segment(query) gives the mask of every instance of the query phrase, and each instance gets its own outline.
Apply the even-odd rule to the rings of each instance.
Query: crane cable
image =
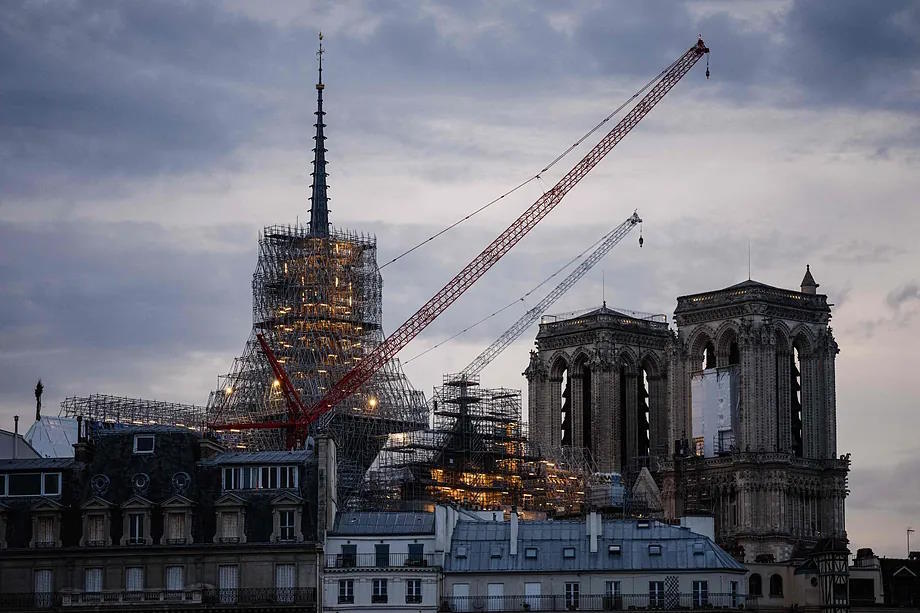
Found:
[[[609,237],[616,230],[612,230],[598,239],[584,250],[569,260],[562,266],[538,284],[521,296],[506,305],[446,339],[438,343],[403,362],[403,364],[408,364],[464,334],[483,323],[505,311],[515,305],[522,302],[541,287],[546,284],[561,273],[575,262],[583,258],[588,251],[594,248]]]
[[[380,271],[399,260],[451,230],[496,203],[536,180],[542,180],[541,175],[551,169],[629,104],[641,95],[650,87],[668,72],[679,60],[675,60],[650,80],[630,97],[571,145],[556,157],[536,174],[523,181],[514,187],[451,224],[396,256],[379,267]]]

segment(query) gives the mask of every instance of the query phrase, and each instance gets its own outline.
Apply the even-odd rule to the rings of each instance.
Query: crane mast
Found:
[[[470,377],[478,374],[505,349],[516,340],[554,303],[572,287],[606,255],[616,245],[642,221],[635,211],[629,218],[606,235],[603,241],[591,254],[548,294],[483,351],[459,373],[463,377]]]
[[[345,375],[320,399],[294,421],[280,421],[218,425],[218,429],[293,428],[293,439],[299,442],[305,439],[309,425],[332,408],[359,390],[372,376],[453,303],[555,208],[570,191],[623,139],[692,68],[709,50],[701,38],[673,63],[662,77],[652,88],[582,159],[549,190],[542,195],[492,242],[382,343],[364,357],[361,362]]]

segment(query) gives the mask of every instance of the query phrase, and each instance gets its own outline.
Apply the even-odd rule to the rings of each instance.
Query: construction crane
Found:
[[[661,100],[694,66],[709,50],[701,38],[671,65],[663,76],[641,100],[567,173],[549,190],[540,197],[490,244],[382,343],[364,357],[361,362],[345,375],[318,401],[299,416],[288,416],[287,420],[229,424],[211,424],[216,429],[287,429],[289,441],[299,443],[306,439],[308,428],[314,421],[360,389],[371,377],[452,304],[556,207],[565,197]]]
[[[477,375],[503,351],[523,334],[543,313],[572,287],[642,221],[635,211],[630,217],[607,234],[599,246],[561,282],[538,303],[528,311],[459,373],[460,377],[471,377]]]
[[[272,387],[279,386],[287,406],[289,423],[293,424],[307,414],[307,409],[303,403],[298,391],[293,385],[283,367],[277,359],[262,333],[257,333],[257,339],[264,354],[269,362],[275,377]],[[294,440],[295,428],[289,426],[286,430],[287,438],[286,443],[288,448],[294,448],[298,442]]]

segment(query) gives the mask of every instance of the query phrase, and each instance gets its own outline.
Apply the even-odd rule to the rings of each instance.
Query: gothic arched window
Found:
[[[782,577],[778,574],[773,574],[770,578],[769,586],[770,590],[770,596],[783,596],[783,582]]]

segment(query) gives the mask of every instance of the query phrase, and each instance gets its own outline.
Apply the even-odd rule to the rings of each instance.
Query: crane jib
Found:
[[[356,392],[388,361],[432,322],[539,223],[551,211],[561,202],[565,195],[619,143],[690,70],[709,50],[701,39],[673,63],[651,90],[567,173],[548,191],[542,195],[489,245],[381,344],[363,358],[361,362],[338,381],[325,395],[296,419],[296,424],[289,424],[289,441],[292,427],[295,431],[292,436],[299,443],[306,435],[308,426],[319,417]],[[238,424],[240,428],[264,426],[261,424]]]

